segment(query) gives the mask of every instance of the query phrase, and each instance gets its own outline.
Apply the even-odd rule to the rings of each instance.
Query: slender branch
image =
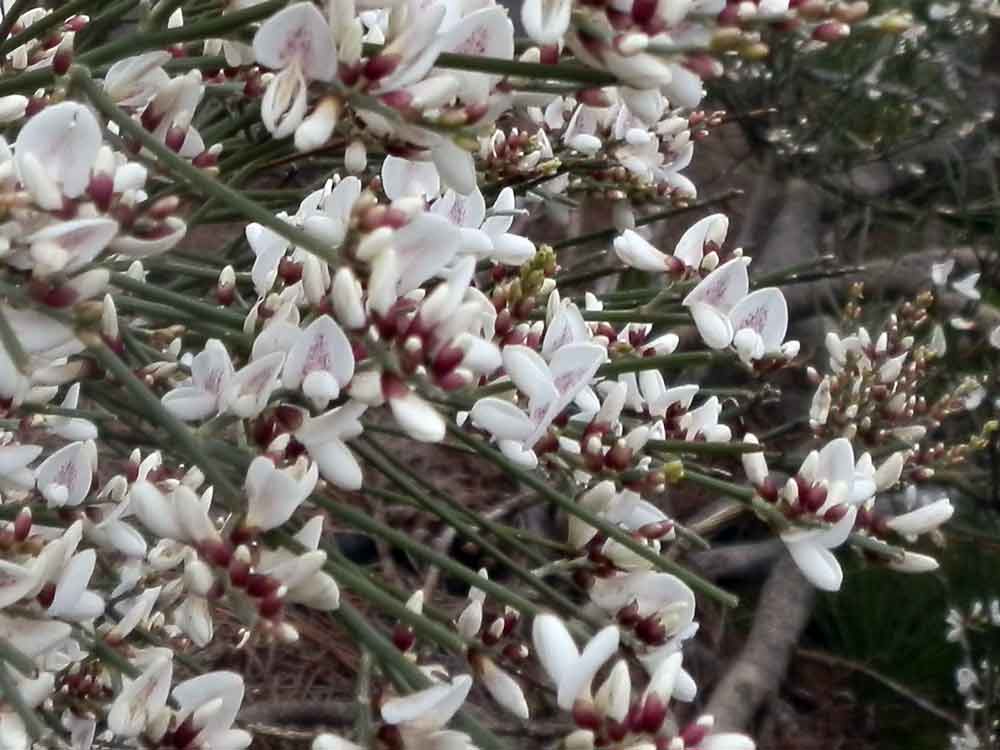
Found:
[[[616,526],[608,523],[596,514],[570,498],[555,490],[533,473],[525,470],[511,461],[480,439],[468,435],[455,425],[449,424],[448,429],[456,439],[468,446],[569,514],[578,518],[628,549],[660,570],[676,575],[697,591],[730,607],[735,607],[739,601],[737,597],[695,574],[673,561],[651,550],[648,546],[638,543],[633,537]]]

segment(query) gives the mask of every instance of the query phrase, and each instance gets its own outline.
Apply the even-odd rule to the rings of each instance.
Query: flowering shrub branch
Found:
[[[726,114],[700,109],[704,84],[734,59],[764,60],[770,33],[796,34],[805,47],[887,30],[858,4],[717,1],[602,4],[527,0],[520,9],[528,40],[516,40],[508,11],[494,3],[253,2],[66,3],[54,11],[16,0],[1,21],[0,206],[0,423],[0,746],[237,748],[253,739],[238,722],[247,687],[235,671],[206,671],[191,655],[215,642],[218,619],[237,623],[242,643],[296,643],[296,613],[305,607],[328,616],[358,647],[357,725],[315,737],[314,748],[502,748],[510,744],[463,707],[470,695],[519,721],[562,711],[559,747],[752,749],[748,736],[717,731],[710,715],[685,721],[670,702],[692,702],[698,687],[683,665],[683,646],[696,633],[696,594],[734,608],[738,597],[684,566],[682,552],[711,542],[669,516],[663,498],[695,488],[738,500],[781,540],[804,575],[818,588],[837,590],[844,574],[833,550],[848,542],[873,563],[913,573],[936,568],[933,556],[910,549],[952,516],[948,499],[891,516],[877,506],[877,496],[962,463],[994,427],[946,449],[929,442],[944,420],[973,406],[982,386],[970,379],[930,396],[943,344],[930,292],[903,303],[874,338],[861,323],[860,289],[848,304],[844,334],[829,334],[830,372],[807,371],[815,386],[805,453],[792,463],[736,417],[778,371],[805,367],[781,285],[842,272],[825,260],[752,280],[750,256],[726,245],[730,221],[721,212],[702,217],[668,253],[641,234],[642,228],[739,197],[732,189],[706,201],[683,171]],[[531,533],[456,499],[397,454],[387,436],[489,465],[561,516],[560,527]],[[355,531],[467,586],[468,597],[455,612],[431,599],[432,584],[409,592],[341,549],[329,526]],[[615,226],[545,244],[526,234],[521,219],[543,200],[574,208],[596,197],[612,205]],[[414,506],[507,569],[498,580],[368,510]],[[753,383],[712,389],[684,379],[696,365]],[[634,289],[582,284],[628,271],[645,274],[650,286]],[[321,174],[304,190],[274,184],[286,165]],[[574,267],[572,249],[602,243],[601,269]],[[238,236],[193,239],[195,228],[237,222]],[[129,18],[135,32],[107,34]],[[954,285],[971,297],[975,278]]]

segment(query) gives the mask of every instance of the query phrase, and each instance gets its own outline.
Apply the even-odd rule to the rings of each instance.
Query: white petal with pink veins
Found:
[[[30,154],[39,160],[49,177],[61,185],[64,195],[72,199],[81,195],[89,184],[91,170],[103,140],[99,124],[87,106],[67,101],[46,108],[29,120],[21,130],[14,145],[15,163],[21,172],[24,155]]]
[[[737,303],[728,316],[735,332],[748,328],[760,335],[766,354],[779,351],[787,332],[788,320],[788,307],[783,293],[777,288],[771,287],[754,291]]]
[[[747,268],[751,259],[744,257],[738,257],[729,261],[708,274],[686,297],[683,302],[686,307],[696,303],[707,304],[726,314],[747,295],[749,288],[749,280]]]
[[[442,216],[457,226],[478,229],[483,225],[486,213],[485,201],[480,191],[476,188],[466,196],[461,196],[453,190],[449,189],[442,198],[434,202],[430,209],[433,213]]]
[[[505,9],[499,6],[491,6],[469,13],[445,33],[442,47],[444,51],[477,56],[484,56],[509,60],[514,56],[514,29]],[[499,76],[482,73],[450,71],[459,75],[461,82],[461,99],[467,103],[478,103],[485,102]]]
[[[287,7],[264,22],[254,37],[253,48],[257,61],[264,66],[278,71],[294,64],[301,66],[302,71],[310,80],[331,81],[336,72],[337,54],[330,28],[325,17],[316,6],[308,2],[300,2]]]
[[[350,380],[354,372],[355,361],[350,342],[340,326],[329,315],[322,315],[303,330],[289,351],[283,371],[282,382],[285,388],[298,388],[309,374],[318,371],[324,371],[330,373],[341,387]]]
[[[89,492],[93,474],[93,468],[85,442],[79,441],[65,446],[51,455],[38,467],[37,478],[38,489],[51,507],[75,507],[83,501]]]

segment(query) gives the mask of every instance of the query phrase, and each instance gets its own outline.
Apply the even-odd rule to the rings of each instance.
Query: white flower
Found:
[[[440,747],[463,749],[473,747],[466,736],[443,729],[464,703],[472,686],[472,678],[467,675],[458,675],[449,682],[442,682],[408,695],[389,699],[381,706],[381,714],[384,721],[397,727],[403,740],[404,747],[417,749]]]
[[[502,352],[505,370],[520,392],[528,397],[528,414],[523,413],[516,405],[503,399],[488,397],[477,401],[470,413],[474,423],[492,434],[498,441],[502,450],[515,448],[528,453],[548,429],[552,422],[573,400],[586,387],[606,357],[605,348],[589,343],[573,343],[556,350],[549,364],[535,351],[523,346],[506,346]]]
[[[309,81],[331,81],[336,74],[337,54],[332,33],[325,17],[311,2],[299,2],[284,8],[262,24],[254,37],[253,49],[257,62],[266,67],[279,71],[267,86],[261,105],[261,117],[268,130],[276,139],[290,136],[302,122],[307,108],[307,87]]]
[[[816,529],[800,530],[782,533],[781,538],[796,564],[807,580],[819,589],[830,591],[839,591],[843,577],[843,573],[838,561],[830,550],[844,543],[852,531],[858,508],[850,507],[839,521],[825,529]]]
[[[30,119],[20,132],[14,145],[15,163],[22,182],[42,208],[53,210],[62,209],[62,197],[76,198],[82,195],[90,182],[91,170],[103,141],[97,120],[86,106],[68,101],[48,107]]]
[[[204,750],[241,750],[250,744],[252,737],[246,731],[232,728],[243,700],[244,684],[241,675],[232,672],[219,671],[207,673],[185,681],[176,686],[171,694],[181,712],[191,717],[196,734],[193,743]]]
[[[570,711],[577,701],[591,702],[591,684],[594,677],[603,664],[619,649],[619,630],[613,625],[606,627],[596,634],[581,652],[577,648],[572,637],[561,619],[552,614],[539,614],[533,622],[532,637],[537,657],[548,675],[557,686],[557,701],[560,708]]]
[[[314,489],[318,480],[318,465],[301,456],[294,464],[286,468],[278,468],[271,459],[265,456],[258,456],[250,464],[245,483],[247,494],[248,508],[245,523],[250,528],[267,531],[285,523]]]
[[[52,454],[37,468],[37,487],[51,508],[79,506],[89,493],[97,460],[97,449],[93,441],[79,441],[67,445]]]
[[[204,350],[194,357],[191,363],[191,379],[165,394],[162,399],[163,406],[176,417],[184,421],[194,421],[217,415],[223,409],[223,397],[234,374],[234,369],[227,350],[222,342],[216,339],[211,339],[205,343]]]
[[[362,475],[360,466],[345,442],[362,434],[363,428],[359,419],[368,406],[354,399],[345,404],[317,417],[308,417],[295,432],[295,436],[306,448],[310,456],[316,463],[323,478],[341,488],[351,490],[361,489]]]

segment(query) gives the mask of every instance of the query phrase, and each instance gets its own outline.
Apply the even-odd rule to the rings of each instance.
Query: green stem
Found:
[[[730,607],[735,607],[740,599],[671,560],[655,552],[649,547],[636,541],[632,536],[616,526],[607,522],[592,511],[552,488],[542,479],[512,462],[482,440],[468,435],[456,426],[449,423],[448,429],[456,439],[468,446],[564,511],[598,530],[648,562],[655,568],[675,575],[697,591]]]
[[[17,370],[22,374],[28,373],[30,369],[30,363],[28,355],[22,346],[18,336],[14,330],[1,306],[0,309],[0,340],[7,351]]]
[[[83,11],[93,4],[93,0],[71,0],[59,8],[40,18],[21,32],[0,42],[0,56],[4,56],[18,47],[34,39],[41,38],[45,33],[61,24],[66,20]]]
[[[0,663],[0,694],[21,719],[29,736],[36,740],[41,740],[47,732],[46,727],[36,711],[27,705],[10,672],[6,663]]]
[[[6,39],[13,27],[19,19],[23,12],[36,1],[34,0],[15,0],[0,20],[0,40]]]
[[[0,662],[5,662],[16,669],[25,676],[30,677],[35,676],[36,670],[34,661],[28,656],[18,649],[6,639],[0,637]]]

